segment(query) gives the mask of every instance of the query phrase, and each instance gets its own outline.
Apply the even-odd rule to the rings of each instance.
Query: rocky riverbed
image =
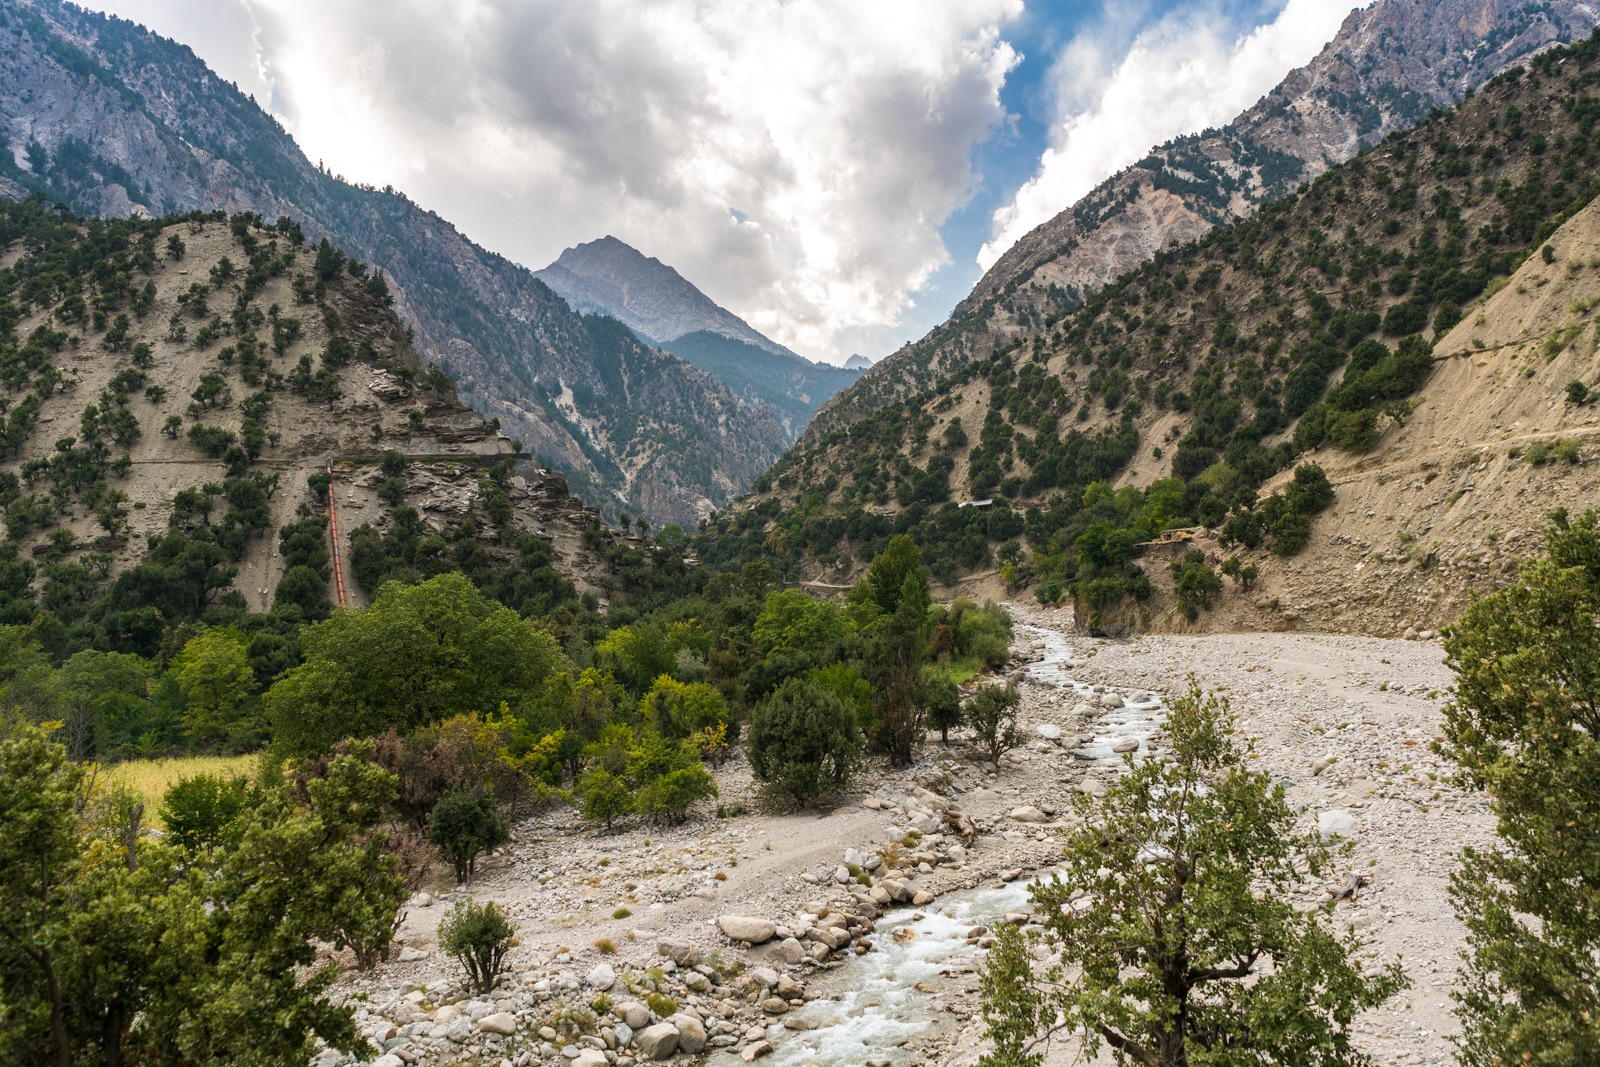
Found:
[[[1165,699],[1187,687],[1187,676],[1228,693],[1242,733],[1307,821],[1351,842],[1333,877],[1297,887],[1304,908],[1336,899],[1332,918],[1357,930],[1369,968],[1400,958],[1413,987],[1356,1023],[1358,1041],[1383,1064],[1443,1064],[1453,1026],[1448,995],[1463,934],[1448,906],[1447,879],[1460,846],[1490,841],[1493,822],[1482,797],[1456,791],[1443,780],[1449,768],[1430,752],[1449,680],[1437,642],[1272,634],[1096,640],[1071,633],[1069,614],[1015,605],[1017,675],[1028,742],[994,767],[974,750],[930,739],[917,766],[901,772],[875,766],[861,782],[869,787],[826,814],[774,816],[761,813],[747,766],[733,759],[717,771],[722,816],[707,811],[680,828],[635,826],[604,834],[558,808],[519,821],[513,843],[464,891],[440,884],[410,903],[392,962],[342,982],[382,1066],[449,1063],[626,1067],[653,1060],[791,1064],[966,1064],[981,1053],[975,974],[994,922],[1032,922],[1025,883],[1059,854],[1057,840],[1074,826],[1071,793],[1099,794],[1119,772],[1123,753],[1158,754]],[[435,945],[436,927],[453,899],[499,901],[520,927],[508,974],[490,995],[473,995]],[[346,1058],[327,1050],[313,1063],[332,1067]],[[1051,1058],[1066,1063],[1075,1050],[1065,1044]]]

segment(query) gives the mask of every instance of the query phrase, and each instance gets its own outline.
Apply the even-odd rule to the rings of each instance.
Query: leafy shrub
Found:
[[[625,778],[602,767],[592,767],[582,773],[577,783],[577,793],[583,818],[593,821],[603,821],[609,830],[616,818],[632,813],[635,809],[634,796]]]
[[[1378,413],[1369,407],[1354,411],[1332,412],[1326,424],[1327,441],[1341,450],[1349,452],[1360,452],[1370,450],[1377,442],[1381,434],[1378,425]]]
[[[1198,550],[1190,550],[1179,560],[1174,561],[1171,565],[1177,609],[1190,621],[1197,619],[1200,610],[1209,609],[1222,588],[1221,580],[1207,563],[1204,553]]]
[[[1022,744],[1022,736],[1017,723],[1020,694],[1012,688],[986,684],[967,700],[964,707],[964,715],[978,742],[987,752],[990,762],[997,764],[1005,752]]]
[[[1591,391],[1584,383],[1574,380],[1566,384],[1565,391],[1567,401],[1575,405],[1583,405],[1593,398]]]
[[[749,737],[749,757],[755,777],[767,785],[773,794],[801,807],[811,804],[824,793],[844,787],[859,764],[862,740],[854,710],[832,691],[805,677],[787,680],[753,711]]]
[[[1454,301],[1446,299],[1440,302],[1435,312],[1433,324],[1434,335],[1436,339],[1441,338],[1461,321],[1463,317],[1463,311],[1460,305]]]
[[[438,939],[441,950],[458,962],[466,972],[469,981],[479,994],[490,992],[504,969],[504,961],[515,931],[505,914],[492,901],[481,905],[469,900],[457,903],[440,924]]]
[[[641,785],[636,795],[636,809],[656,822],[681,823],[687,818],[688,809],[699,800],[716,796],[718,792],[715,780],[699,761],[694,761]]]
[[[1219,533],[1219,541],[1225,546],[1240,544],[1252,549],[1261,546],[1263,533],[1261,517],[1256,511],[1246,509],[1234,512],[1222,527]]]
[[[216,775],[202,774],[193,777],[181,778],[167,789],[164,795],[161,813],[169,837],[190,855],[209,854],[231,837],[241,815],[253,804],[255,797],[249,782],[243,777],[224,778]]]
[[[484,851],[498,847],[509,841],[509,822],[488,793],[479,788],[460,787],[446,794],[435,806],[428,819],[427,839],[439,848],[441,854],[454,868],[457,883],[464,883],[470,880],[478,856]]]
[[[1428,318],[1428,304],[1426,300],[1415,296],[1405,301],[1391,306],[1385,314],[1383,322],[1383,332],[1391,336],[1398,336],[1418,333],[1427,326]]]
[[[941,731],[941,741],[948,743],[949,729],[960,726],[962,719],[959,688],[946,672],[938,666],[930,665],[924,669],[921,697],[928,725]]]
[[[1221,563],[1219,567],[1221,573],[1233,579],[1245,590],[1249,590],[1259,576],[1259,569],[1255,563],[1245,564],[1236,556],[1230,556]]]

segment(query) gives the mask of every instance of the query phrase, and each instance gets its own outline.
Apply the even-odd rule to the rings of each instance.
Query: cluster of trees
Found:
[[[1081,802],[1084,827],[1069,838],[1060,870],[1030,887],[1036,911],[1046,922],[1038,935],[1003,926],[982,971],[983,1012],[993,1047],[979,1062],[987,1067],[1039,1067],[1053,1038],[1074,1035],[1093,1054],[1106,1046],[1120,1059],[1161,1067],[1207,1062],[1289,1062],[1341,1067],[1371,1062],[1352,1042],[1353,1019],[1405,987],[1399,963],[1364,974],[1352,958],[1359,942],[1321,911],[1301,912],[1289,900],[1302,871],[1324,872],[1333,858],[1327,841],[1295,830],[1296,813],[1267,774],[1249,769],[1251,752],[1231,739],[1234,723],[1225,698],[1192,687],[1168,715],[1171,760],[1133,762],[1099,805]],[[1487,791],[1498,819],[1495,845],[1463,850],[1450,887],[1456,914],[1468,932],[1455,1008],[1462,1025],[1458,1058],[1465,1067],[1537,1062],[1572,1067],[1600,1060],[1600,922],[1593,904],[1600,886],[1594,842],[1600,833],[1600,798],[1593,787],[1600,764],[1600,671],[1600,513],[1553,513],[1545,560],[1527,563],[1517,583],[1476,601],[1446,635],[1444,649],[1457,678],[1456,698],[1446,709],[1442,750],[1456,761],[1464,784]]]
[[[253,795],[169,796],[180,832],[159,839],[140,833],[143,803],[127,790],[107,789],[50,738],[51,726],[22,722],[10,711],[0,740],[0,987],[4,993],[0,1054],[7,1062],[35,1064],[120,1063],[306,1063],[318,1038],[353,1054],[365,1047],[349,1012],[328,996],[338,968],[316,964],[318,943],[351,948],[373,960],[384,954],[393,934],[397,909],[410,890],[387,846],[380,815],[395,793],[394,779],[371,760],[371,743],[330,759],[325,775],[298,791],[287,785]]]

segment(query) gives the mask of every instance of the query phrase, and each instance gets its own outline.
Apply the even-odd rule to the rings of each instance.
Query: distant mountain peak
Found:
[[[868,369],[873,365],[871,360],[858,353],[854,353],[848,358],[843,365],[846,370],[864,370]]]
[[[664,345],[692,333],[706,332],[741,341],[777,355],[796,356],[792,351],[766,337],[738,316],[714,302],[674,268],[643,253],[610,234],[564,250],[555,262],[534,273],[578,312],[606,314],[621,321],[652,344]]]

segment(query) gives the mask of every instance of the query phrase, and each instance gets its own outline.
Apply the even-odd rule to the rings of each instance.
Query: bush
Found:
[[[1225,546],[1241,544],[1248,548],[1258,548],[1262,542],[1263,534],[1261,516],[1252,510],[1241,510],[1234,513],[1223,526],[1219,534],[1219,541]]]
[[[823,794],[843,787],[859,765],[862,741],[854,710],[832,691],[809,679],[795,678],[785,682],[754,710],[749,735],[749,757],[755,777],[767,785],[770,791],[799,807],[808,806]]]
[[[1389,308],[1383,319],[1383,332],[1391,336],[1398,336],[1419,333],[1428,323],[1428,303],[1417,296]]]
[[[1190,550],[1180,559],[1171,564],[1177,608],[1190,621],[1196,620],[1201,609],[1209,610],[1216,596],[1222,591],[1222,581],[1206,562],[1204,553],[1198,550]]]
[[[1581,405],[1587,403],[1592,397],[1591,390],[1583,383],[1575,380],[1567,383],[1565,390],[1567,401],[1575,405]]]
[[[582,774],[577,783],[577,793],[580,799],[582,815],[587,820],[604,822],[608,830],[612,828],[614,819],[631,813],[635,807],[634,797],[625,779],[601,767],[593,767]]]
[[[1259,569],[1255,563],[1245,564],[1236,556],[1230,556],[1219,565],[1221,573],[1231,578],[1245,590],[1249,590],[1259,576]]]
[[[953,680],[938,666],[930,666],[924,669],[922,697],[927,721],[930,726],[941,731],[941,742],[948,743],[949,729],[960,726],[963,722],[959,690]]]
[[[446,794],[437,804],[428,817],[427,839],[439,848],[441,855],[454,866],[457,883],[468,882],[473,874],[476,859],[483,851],[498,847],[509,841],[509,821],[486,792],[479,788],[461,787]]]
[[[276,588],[272,608],[273,613],[283,615],[292,612],[296,621],[319,621],[328,617],[332,610],[332,601],[327,593],[327,580],[309,565],[290,566],[280,579]]]
[[[1326,439],[1336,447],[1346,452],[1361,452],[1370,450],[1377,442],[1381,435],[1378,425],[1378,413],[1368,407],[1361,410],[1331,413],[1326,424]]]
[[[165,791],[161,812],[168,836],[190,855],[211,854],[215,848],[230,838],[239,818],[255,800],[250,783],[243,777],[226,778],[201,773],[193,777],[181,778]]]
[[[1004,607],[992,601],[986,602],[980,607],[968,599],[958,598],[950,607],[950,623],[955,633],[955,649],[958,654],[980,660],[987,668],[994,669],[1004,665],[1010,658],[1010,644],[1013,628],[1012,619]]]
[[[1454,301],[1446,299],[1440,302],[1435,313],[1433,324],[1434,336],[1437,339],[1441,338],[1458,324],[1463,319],[1463,311],[1460,305]]]
[[[480,905],[470,901],[463,901],[456,904],[440,924],[438,939],[441,950],[456,960],[466,972],[469,981],[479,994],[489,992],[504,969],[504,960],[515,930],[504,913],[492,902]]]
[[[681,823],[687,816],[687,810],[695,801],[717,795],[716,782],[697,758],[698,747],[694,739],[674,742],[655,734],[646,734],[628,754],[627,774],[634,784],[634,809],[656,822]]]
[[[1004,752],[1017,747],[1023,742],[1017,722],[1017,708],[1020,703],[1020,696],[1015,689],[994,685],[988,685],[979,689],[965,704],[964,715],[969,725],[973,728],[976,740],[986,749],[990,762],[997,765]]]

